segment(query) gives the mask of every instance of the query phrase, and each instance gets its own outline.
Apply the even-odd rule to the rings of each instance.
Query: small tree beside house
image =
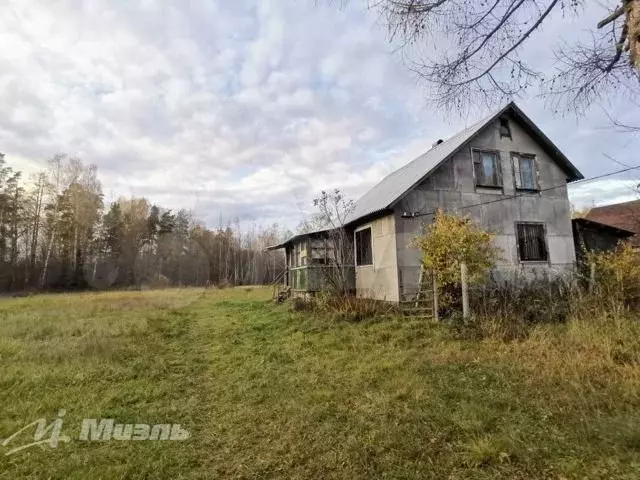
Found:
[[[493,234],[484,230],[473,222],[469,216],[459,216],[438,210],[433,221],[425,230],[424,234],[414,239],[414,245],[420,248],[423,253],[423,268],[435,276],[435,284],[438,290],[440,306],[446,309],[451,308],[457,301],[459,297],[459,289],[462,279],[462,265],[465,264],[468,273],[467,280],[470,284],[477,284],[486,281],[490,272],[500,257],[500,249],[495,246],[493,240]]]

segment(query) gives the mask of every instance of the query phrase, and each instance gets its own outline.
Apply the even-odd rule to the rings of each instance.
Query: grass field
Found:
[[[537,329],[524,341],[512,342],[455,340],[445,327],[416,319],[378,319],[357,323],[335,322],[317,315],[290,312],[288,306],[271,304],[269,289],[234,289],[204,292],[195,290],[52,295],[0,300],[0,439],[43,416],[51,422],[60,408],[66,409],[63,430],[72,440],[56,447],[38,446],[7,456],[10,446],[0,447],[0,478],[66,479],[159,478],[330,478],[353,479],[394,478],[527,478],[640,478],[640,330],[634,322],[589,322]],[[126,441],[80,442],[77,437],[82,418],[112,418],[121,423],[179,423],[192,434],[186,441]],[[18,443],[33,441],[33,433],[25,434]]]

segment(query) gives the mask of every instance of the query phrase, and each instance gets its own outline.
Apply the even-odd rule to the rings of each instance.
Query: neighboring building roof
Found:
[[[443,142],[434,146],[428,151],[386,177],[361,197],[355,204],[355,208],[347,219],[347,223],[353,223],[364,217],[371,215],[391,207],[402,195],[416,185],[454,154],[469,141],[479,134],[482,129],[502,115],[508,112],[540,143],[547,152],[566,173],[569,182],[585,178],[567,158],[551,141],[519,108],[515,103],[511,103]]]
[[[626,202],[598,207],[595,207],[589,211],[585,218],[602,223],[631,231],[636,233],[640,233],[640,200]]]
[[[640,246],[640,200],[627,202],[593,208],[588,213],[585,218],[589,220],[595,221],[615,227],[633,232],[636,234],[632,240],[632,244]]]

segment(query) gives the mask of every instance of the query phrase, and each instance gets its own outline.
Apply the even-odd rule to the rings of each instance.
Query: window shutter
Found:
[[[502,186],[503,184],[502,166],[501,155],[498,153],[494,155],[494,160],[495,158],[494,164],[496,172],[496,181],[495,185],[498,186]]]
[[[514,174],[515,184],[515,188],[519,189],[520,188],[522,187],[522,183],[520,167],[520,160],[519,156],[513,154],[512,158]]]
[[[477,153],[474,158],[474,171],[477,185],[482,185],[485,183],[483,166],[482,161],[481,153]]]

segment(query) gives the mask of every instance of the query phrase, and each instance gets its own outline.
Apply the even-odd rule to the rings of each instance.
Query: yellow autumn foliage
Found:
[[[616,249],[607,251],[595,251],[587,252],[586,257],[587,265],[595,265],[595,275],[596,285],[601,294],[612,300],[620,301],[626,304],[640,304],[640,251],[636,250],[627,242],[621,242]]]
[[[419,247],[423,252],[423,264],[427,270],[435,272],[439,285],[449,285],[461,283],[461,263],[466,262],[468,270],[469,283],[477,283],[484,280],[499,258],[500,249],[493,244],[493,234],[484,230],[472,221],[470,216],[459,216],[438,210],[432,223],[426,229],[424,234],[414,239],[413,245]]]

